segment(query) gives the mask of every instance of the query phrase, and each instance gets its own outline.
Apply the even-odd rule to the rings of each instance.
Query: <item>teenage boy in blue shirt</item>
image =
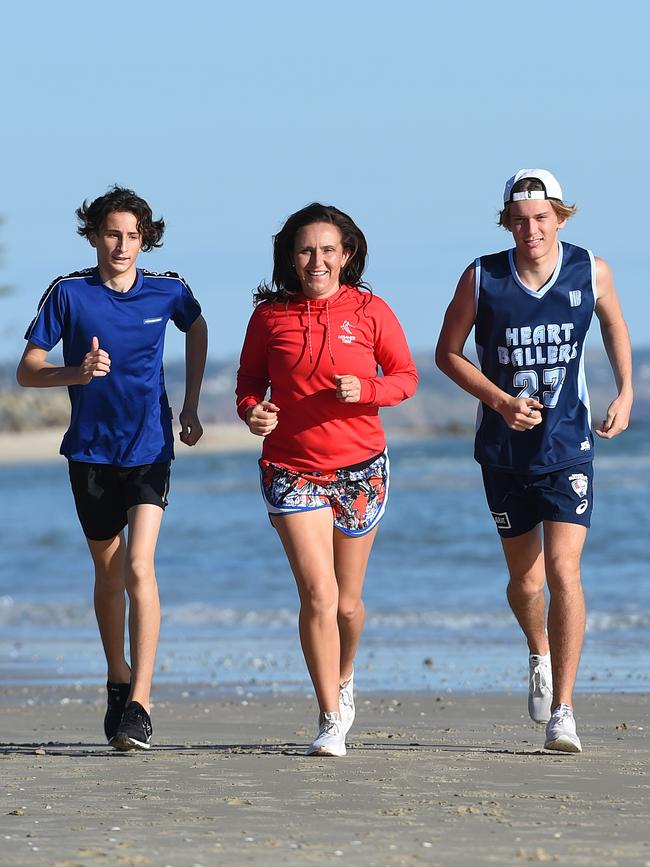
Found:
[[[166,326],[170,319],[186,336],[186,388],[184,404],[179,416],[181,442],[193,447],[203,434],[197,411],[207,349],[207,327],[199,306],[186,282],[175,273],[156,274],[136,267],[139,254],[161,245],[165,221],[154,220],[148,203],[130,190],[116,186],[102,196],[78,208],[79,231],[96,250],[98,266],[56,278],[47,289],[25,336],[28,342],[17,371],[18,384],[27,387],[68,386],[72,418],[59,450],[67,459],[75,505],[95,567],[94,605],[108,668],[108,705],[103,726],[109,744],[118,750],[149,749],[151,739],[150,694],[160,623],[160,604],[154,568],[154,554],[168,491],[173,448],[172,415],[165,391],[162,359]],[[47,362],[48,352],[62,339],[64,366]],[[126,596],[129,600],[130,666],[124,649]]]

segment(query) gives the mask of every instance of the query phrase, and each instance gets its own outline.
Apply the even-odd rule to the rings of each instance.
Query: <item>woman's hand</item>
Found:
[[[355,403],[359,401],[361,393],[361,382],[356,376],[350,375],[335,375],[334,378],[336,385],[336,399],[343,403]]]
[[[262,401],[249,409],[246,413],[245,420],[251,432],[255,435],[265,437],[274,430],[278,423],[278,417],[279,407],[269,401]]]

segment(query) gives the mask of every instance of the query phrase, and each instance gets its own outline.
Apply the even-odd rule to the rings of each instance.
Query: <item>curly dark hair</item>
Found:
[[[125,212],[132,213],[137,219],[137,227],[142,239],[141,250],[146,252],[155,247],[161,247],[165,224],[163,219],[153,220],[152,210],[147,202],[130,189],[114,185],[108,192],[89,203],[85,200],[75,212],[80,224],[77,230],[79,234],[87,238],[98,233],[103,222],[110,213],[117,212]]]
[[[301,286],[293,264],[295,238],[299,230],[305,226],[320,222],[329,223],[337,227],[341,233],[342,246],[350,255],[340,274],[340,283],[369,290],[369,285],[362,280],[367,258],[367,244],[364,234],[354,222],[351,217],[332,205],[324,205],[316,202],[308,205],[292,215],[287,219],[282,228],[273,238],[273,272],[270,286],[265,282],[260,283],[253,293],[254,304],[267,300],[288,301],[301,291]]]

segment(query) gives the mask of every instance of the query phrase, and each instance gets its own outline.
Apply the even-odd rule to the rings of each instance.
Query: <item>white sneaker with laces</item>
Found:
[[[340,684],[339,691],[339,705],[341,721],[344,735],[348,733],[355,719],[355,708],[353,691],[354,687],[354,670],[350,676],[344,683]]]
[[[345,735],[342,724],[340,714],[336,712],[324,712],[319,714],[319,731],[317,736],[312,742],[307,749],[307,755],[311,755],[332,756],[341,757],[346,755]]]
[[[547,724],[551,717],[551,707],[553,694],[551,662],[550,653],[543,655],[529,654],[529,685],[528,706],[529,714],[533,721],[540,724]]]
[[[578,753],[582,752],[581,742],[576,732],[576,726],[571,706],[560,704],[553,712],[546,728],[546,737],[544,748],[563,752]]]

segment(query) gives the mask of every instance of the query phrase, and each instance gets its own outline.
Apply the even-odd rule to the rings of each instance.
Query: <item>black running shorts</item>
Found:
[[[164,509],[167,505],[171,461],[132,467],[121,467],[112,465],[69,461],[69,473],[77,512],[84,534],[88,539],[96,541],[108,540],[119,534],[128,523],[127,514],[129,509],[137,505],[152,504]]]

